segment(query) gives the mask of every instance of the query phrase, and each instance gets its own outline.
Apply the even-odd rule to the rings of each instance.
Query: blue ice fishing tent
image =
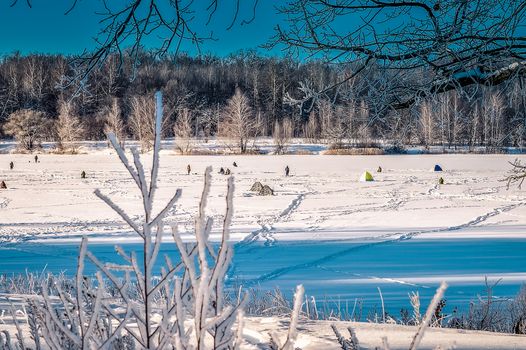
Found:
[[[433,171],[438,172],[442,171],[442,169],[440,165],[436,164],[434,167]]]

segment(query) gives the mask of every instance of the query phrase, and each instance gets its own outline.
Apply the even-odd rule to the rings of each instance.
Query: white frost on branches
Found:
[[[204,186],[195,225],[195,243],[184,244],[176,226],[172,226],[172,236],[180,254],[180,263],[173,263],[169,256],[164,256],[164,263],[160,269],[160,275],[156,275],[154,269],[158,264],[164,229],[163,219],[180,197],[182,191],[178,189],[171,199],[159,213],[153,213],[152,209],[158,176],[162,113],[162,94],[156,93],[156,120],[152,168],[148,182],[138,151],[132,148],[133,161],[130,161],[113,133],[108,137],[119,158],[133,179],[142,197],[143,216],[139,223],[135,221],[110,198],[96,190],[95,194],[117,213],[142,239],[143,255],[139,256],[134,252],[128,253],[121,247],[116,247],[117,254],[124,260],[125,264],[103,263],[87,249],[87,238],[83,238],[80,248],[75,286],[68,291],[55,281],[51,287],[43,286],[43,303],[39,304],[39,311],[43,316],[42,335],[51,349],[60,349],[72,347],[81,349],[112,348],[118,342],[130,340],[143,349],[158,349],[172,347],[179,350],[212,348],[217,349],[230,349],[239,348],[242,332],[234,328],[235,323],[242,327],[244,297],[233,305],[226,305],[224,298],[224,282],[226,273],[232,257],[232,251],[229,241],[233,207],[234,182],[232,176],[228,180],[226,206],[221,243],[216,251],[209,241],[209,235],[212,228],[212,219],[206,216],[206,206],[211,184],[211,167],[205,169]],[[86,259],[98,268],[95,283],[83,275]],[[51,293],[59,295],[58,301]]]

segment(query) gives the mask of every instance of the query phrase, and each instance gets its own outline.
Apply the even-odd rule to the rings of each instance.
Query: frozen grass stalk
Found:
[[[286,340],[283,344],[282,344],[276,333],[271,334],[271,338],[272,348],[278,350],[295,350],[295,343],[297,339],[297,327],[302,307],[303,300],[304,294],[304,289],[303,285],[298,285],[295,292],[294,297],[294,304],[293,309],[291,314],[291,318]]]
[[[410,346],[409,350],[416,350],[420,344],[425,332],[431,321],[433,315],[440,301],[443,297],[444,293],[447,288],[447,282],[442,282],[431,301],[429,306],[423,319],[414,337]]]

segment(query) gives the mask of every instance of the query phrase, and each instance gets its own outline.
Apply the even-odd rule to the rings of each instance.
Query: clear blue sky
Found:
[[[0,43],[0,55],[9,54],[18,51],[24,54],[31,53],[53,53],[76,54],[95,48],[94,38],[98,33],[101,25],[97,22],[102,18],[95,13],[102,8],[99,0],[79,0],[75,9],[67,15],[63,15],[74,0],[31,0],[32,8],[28,7],[25,0],[19,0],[15,7],[10,7],[11,1],[4,0],[0,2],[0,32],[2,33]],[[255,20],[250,24],[241,26],[239,20],[251,18],[253,1],[245,0],[241,1],[240,17],[237,24],[230,30],[226,30],[232,19],[235,10],[233,0],[227,0],[219,1],[221,7],[216,13],[212,22],[206,27],[207,14],[204,10],[208,1],[196,0],[195,5],[195,26],[205,34],[209,34],[212,30],[218,41],[207,41],[202,47],[204,52],[222,56],[241,50],[255,49],[261,44],[265,43],[273,34],[273,28],[279,18],[274,8],[275,1],[265,0],[259,1]],[[194,54],[194,47],[190,44],[182,46],[182,50]],[[261,54],[279,54],[279,50],[269,53],[260,49]],[[155,41],[147,40],[146,45],[153,45]]]

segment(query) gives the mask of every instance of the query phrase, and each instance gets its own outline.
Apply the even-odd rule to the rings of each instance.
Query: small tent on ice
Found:
[[[267,185],[264,185],[260,191],[259,191],[258,195],[263,196],[270,196],[274,195],[274,191]]]
[[[434,167],[433,171],[438,172],[442,171],[442,169],[440,165],[436,164]]]
[[[372,175],[367,171],[365,171],[360,178],[360,181],[363,182],[374,181],[374,179]]]
[[[250,189],[250,191],[256,192],[260,192],[261,191],[263,187],[262,183],[257,181],[257,182],[254,183]]]

